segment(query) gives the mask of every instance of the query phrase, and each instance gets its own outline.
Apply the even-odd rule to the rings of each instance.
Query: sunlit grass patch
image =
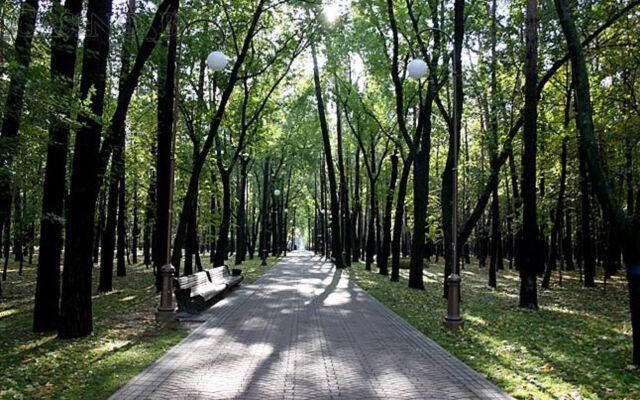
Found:
[[[431,264],[425,271],[425,292],[407,288],[408,270],[402,269],[400,283],[393,283],[378,273],[374,265],[372,272],[365,271],[363,264],[357,264],[349,270],[351,278],[407,321],[515,397],[526,399],[640,399],[640,372],[631,366],[631,333],[626,285],[621,278],[609,280],[605,294],[602,284],[597,288],[583,288],[576,274],[565,272],[563,288],[553,284],[550,290],[539,289],[540,310],[536,312],[517,309],[519,282],[517,271],[498,271],[498,289],[487,287],[488,271],[474,266],[467,266],[462,272],[462,314],[465,321],[463,330],[458,333],[449,332],[443,326],[443,318],[446,313],[446,301],[443,297],[443,265]]]

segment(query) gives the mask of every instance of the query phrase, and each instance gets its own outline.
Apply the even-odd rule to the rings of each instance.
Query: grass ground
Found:
[[[17,269],[11,264],[7,281],[3,282],[4,297],[0,303],[0,399],[105,399],[125,382],[141,371],[188,334],[188,328],[171,329],[155,323],[154,314],[160,298],[155,292],[154,278],[150,270],[141,265],[129,266],[127,277],[121,278],[114,277],[114,291],[107,294],[97,294],[93,296],[94,332],[90,337],[73,340],[58,340],[55,333],[39,334],[31,332],[33,299],[35,284],[35,266],[25,266],[23,276],[19,276]],[[242,266],[246,284],[252,282],[274,263],[276,259],[269,259],[268,267],[261,267],[258,259],[245,262]],[[95,278],[93,288],[98,286]]]
[[[448,332],[443,326],[443,317],[446,313],[446,300],[442,298],[443,266],[434,264],[425,271],[425,292],[407,288],[408,270],[401,270],[401,281],[395,284],[375,272],[366,271],[362,263],[349,270],[351,277],[362,287],[418,329],[515,397],[523,399],[593,399],[640,400],[640,372],[631,363],[631,330],[626,287],[621,279],[609,280],[605,294],[601,281],[596,288],[584,289],[574,275],[565,274],[563,287],[554,284],[550,290],[539,289],[540,310],[536,312],[517,309],[519,279],[516,271],[499,271],[498,290],[487,287],[488,275],[486,270],[468,265],[462,272],[462,311],[465,329],[458,333]]]

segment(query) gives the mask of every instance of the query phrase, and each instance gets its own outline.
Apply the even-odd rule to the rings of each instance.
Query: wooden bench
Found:
[[[226,290],[228,286],[225,281],[216,281],[210,280],[208,273],[203,271],[192,275],[174,278],[175,296],[180,310],[190,313],[197,313],[203,311],[208,308],[212,299]]]
[[[224,283],[230,288],[239,284],[245,277],[241,274],[234,276],[230,273],[228,266],[222,266],[206,270],[212,283]]]

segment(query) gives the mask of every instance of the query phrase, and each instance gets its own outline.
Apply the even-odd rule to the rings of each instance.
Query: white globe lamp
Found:
[[[209,68],[214,71],[223,71],[226,66],[228,62],[228,58],[220,51],[213,51],[207,56],[206,63]]]
[[[407,71],[410,78],[416,79],[420,79],[427,75],[427,64],[423,60],[419,59],[412,59],[407,66]]]
[[[276,197],[280,196],[281,192],[279,189],[275,189],[274,192],[274,194]]]

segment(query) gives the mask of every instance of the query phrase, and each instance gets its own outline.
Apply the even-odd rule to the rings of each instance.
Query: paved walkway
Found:
[[[254,284],[241,287],[204,314],[206,321],[179,344],[112,396],[112,399],[343,399],[510,399],[503,392],[405,322],[339,272],[309,253],[297,252],[269,271]]]

